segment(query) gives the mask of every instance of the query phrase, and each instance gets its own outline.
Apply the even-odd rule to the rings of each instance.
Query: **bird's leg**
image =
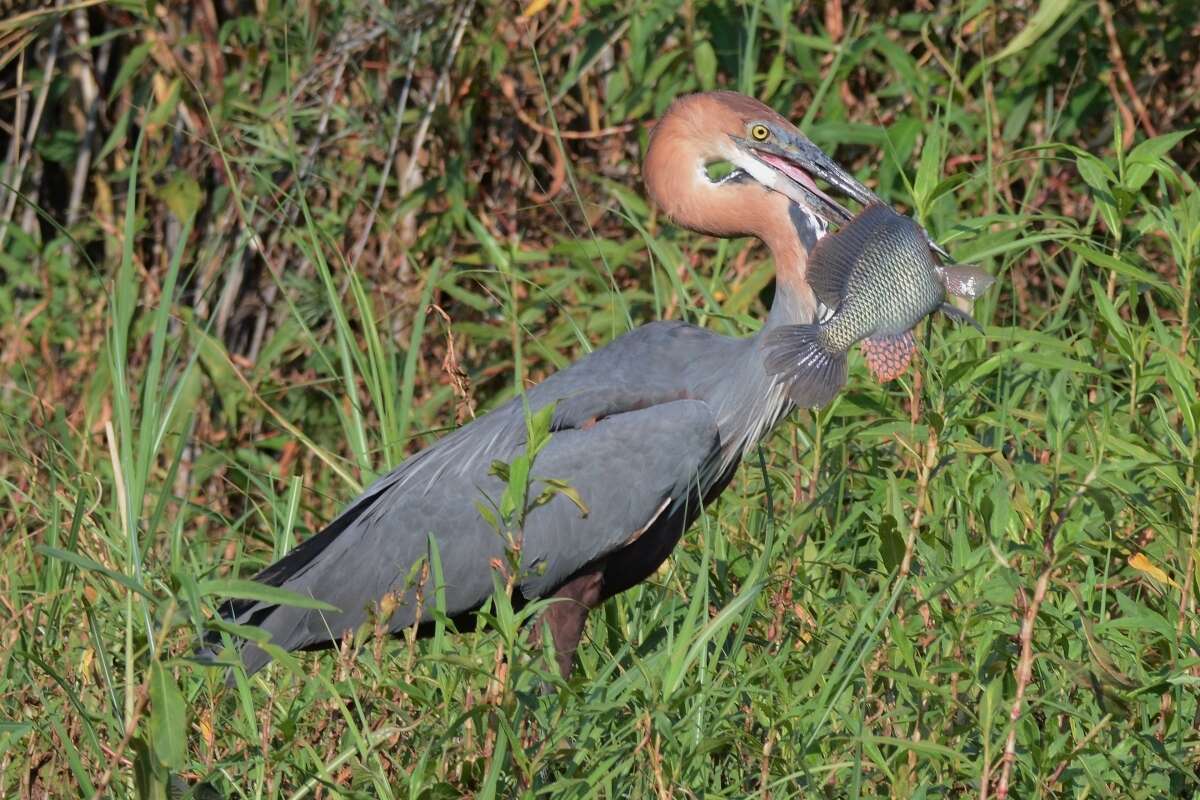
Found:
[[[548,626],[554,643],[557,663],[564,679],[569,677],[574,661],[575,653],[581,638],[588,614],[600,601],[602,596],[602,576],[600,571],[577,576],[561,587],[552,596],[553,601],[545,610],[535,626],[532,640],[535,645],[539,643],[543,624]]]

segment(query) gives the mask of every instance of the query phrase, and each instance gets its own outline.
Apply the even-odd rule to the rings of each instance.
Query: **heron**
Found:
[[[821,309],[805,278],[807,254],[830,227],[851,220],[851,213],[827,192],[833,191],[865,206],[880,200],[776,111],[749,96],[719,90],[676,98],[651,132],[643,162],[643,179],[652,202],[679,226],[716,237],[756,237],[771,251],[775,270],[775,297],[761,330],[747,337],[725,336],[682,321],[656,321],[635,328],[421,450],[369,486],[326,527],[254,576],[259,582],[327,603],[335,612],[248,599],[226,600],[221,612],[226,621],[258,627],[285,651],[328,648],[373,619],[392,635],[433,620],[433,603],[420,604],[413,578],[436,545],[444,584],[437,587],[446,614],[465,627],[495,590],[494,574],[512,553],[512,543],[479,513],[478,500],[502,496],[505,485],[492,463],[509,461],[527,445],[527,416],[552,406],[548,441],[532,463],[530,497],[550,478],[572,487],[575,499],[560,493],[525,516],[511,587],[514,606],[549,597],[537,629],[550,631],[557,667],[565,679],[570,675],[589,611],[654,574],[701,512],[727,488],[742,458],[796,407],[787,380],[764,369],[765,337],[779,326],[811,322]],[[266,650],[247,640],[239,646],[242,666],[251,675],[272,660]],[[711,167],[721,161],[730,167],[718,177]]]

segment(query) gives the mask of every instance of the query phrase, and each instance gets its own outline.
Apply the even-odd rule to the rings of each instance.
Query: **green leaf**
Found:
[[[1169,459],[1154,453],[1140,444],[1112,435],[1105,439],[1107,446],[1118,454],[1127,456],[1140,462],[1141,466],[1152,469],[1157,475],[1183,495],[1187,495],[1191,491],[1181,480],[1177,469]]]
[[[880,554],[886,569],[890,572],[895,571],[902,561],[906,549],[904,538],[900,533],[896,522],[893,516],[889,514],[884,516],[881,521],[878,530]],[[894,483],[894,476],[889,476],[889,491]]]
[[[1049,31],[1065,11],[1069,9],[1072,4],[1073,0],[1044,0],[1022,30],[1013,37],[1001,51],[989,59],[994,62],[1002,60],[1024,50],[1032,45]]]
[[[1190,434],[1194,439],[1200,432],[1200,403],[1197,399],[1196,385],[1200,378],[1189,372],[1189,368],[1195,371],[1195,366],[1186,362],[1173,352],[1164,351],[1168,382],[1176,401],[1178,409]]]
[[[171,84],[165,97],[162,102],[157,104],[147,116],[145,122],[146,126],[158,126],[165,125],[174,113],[179,101],[181,92],[181,81],[176,78]]]
[[[40,136],[36,143],[36,148],[39,154],[45,159],[62,165],[66,165],[74,160],[79,147],[79,136],[71,130],[56,130],[47,135]]]
[[[731,162],[723,160],[719,160],[708,163],[704,167],[708,179],[713,183],[717,183],[723,180],[727,177],[736,169],[735,165]]]
[[[477,501],[474,506],[482,519],[494,530],[499,530],[500,526],[494,514],[491,509],[481,502]]]
[[[566,496],[580,511],[585,518],[589,513],[589,509],[579,493],[564,480],[543,478],[542,481],[544,488],[533,504],[534,508],[548,503],[555,496],[560,494]]]
[[[198,593],[202,596],[217,596],[231,598],[254,600],[271,604],[339,613],[340,609],[327,603],[280,588],[271,586],[252,580],[224,578],[202,580],[198,584]]]
[[[550,403],[530,416],[527,423],[527,452],[534,458],[548,443],[551,437],[550,429],[557,403]]]
[[[1145,140],[1136,145],[1127,157],[1127,163],[1151,163],[1163,157],[1177,144],[1192,133],[1194,129],[1181,130],[1164,134]]]
[[[716,70],[717,62],[715,52],[711,43],[707,41],[701,41],[694,46],[693,53],[693,60],[697,78],[701,88],[706,91],[712,90],[716,84]]]
[[[1135,360],[1134,348],[1128,327],[1120,317],[1116,308],[1108,298],[1103,287],[1094,280],[1090,282],[1095,300],[1101,316],[1117,344],[1119,351],[1128,363]]]
[[[935,201],[969,180],[971,176],[966,173],[955,173],[940,182],[930,190],[925,202],[931,206]]]
[[[1076,163],[1081,176],[1093,191],[1093,197],[1100,213],[1111,233],[1115,236],[1119,236],[1121,231],[1121,221],[1113,188],[1116,177],[1110,168],[1099,159],[1089,154],[1078,153]]]
[[[1170,175],[1174,172],[1165,157],[1172,148],[1193,131],[1189,129],[1165,134],[1142,141],[1130,152],[1126,160],[1125,184],[1132,191],[1138,191],[1158,168]]]
[[[466,216],[466,221],[473,235],[483,248],[486,261],[503,272],[508,272],[510,265],[510,259],[505,251],[479,220],[468,212]]]
[[[779,88],[785,76],[785,72],[786,66],[783,52],[780,52],[775,55],[767,72],[763,86],[759,94],[759,96],[765,100],[772,98]]]
[[[110,89],[109,99],[115,99],[124,87],[133,77],[148,57],[153,43],[152,41],[146,41],[132,48],[122,60],[121,67]]]
[[[135,796],[140,800],[166,800],[168,773],[157,760],[150,745],[139,736],[130,741],[129,749],[132,754],[134,786],[136,790]]]
[[[1064,370],[1086,374],[1096,375],[1103,374],[1101,370],[1091,365],[1075,359],[1052,353],[1032,351],[1006,351],[1010,359],[1019,363],[1050,370]]]
[[[151,663],[149,684],[150,700],[150,738],[152,749],[158,761],[169,769],[178,770],[185,765],[187,754],[187,730],[185,701],[172,674],[159,662]]]
[[[515,520],[519,522],[523,517],[527,493],[530,464],[530,458],[524,453],[518,455],[508,464],[505,477],[506,481],[506,487],[500,505],[500,511],[503,518],[510,521]]]
[[[135,582],[132,578],[104,567],[93,560],[80,554],[44,545],[39,545],[34,549],[37,553],[66,562],[86,571],[102,574],[122,586],[149,599],[154,599],[153,595],[144,587]]]
[[[1076,243],[1067,243],[1067,248],[1095,266],[1108,270],[1117,274],[1149,285],[1163,291],[1173,292],[1173,288],[1157,276],[1122,259],[1099,251],[1087,245]]]
[[[171,178],[158,192],[170,211],[179,221],[184,222],[192,220],[199,209],[203,198],[201,188],[194,178],[182,171],[177,171]]]
[[[928,214],[933,191],[940,181],[942,161],[942,140],[940,128],[934,127],[925,140],[913,188],[914,199],[918,207],[919,215],[923,218]]]
[[[858,740],[864,743],[888,745],[902,751],[910,751],[929,756],[939,756],[954,759],[963,758],[961,753],[949,747],[930,742],[893,737],[872,735],[864,735]]]
[[[232,428],[236,428],[238,423],[237,415],[239,403],[246,395],[245,388],[235,372],[223,342],[202,329],[199,324],[192,323],[188,329],[194,341],[201,365],[211,381],[221,402],[221,415]]]
[[[674,679],[666,689],[666,695],[669,697],[677,691],[690,666],[698,657],[707,644],[730,625],[749,603],[753,601],[765,584],[762,580],[747,587],[701,629],[692,643],[675,674]]]
[[[111,131],[94,158],[94,163],[103,162],[113,151],[120,144],[125,140],[134,106],[130,105],[118,118]]]
[[[7,737],[19,738],[24,736],[33,730],[32,723],[22,722],[0,721],[0,737]],[[4,753],[4,746],[6,743],[0,738],[0,753]]]

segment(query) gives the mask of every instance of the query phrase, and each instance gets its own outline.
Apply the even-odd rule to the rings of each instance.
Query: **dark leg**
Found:
[[[572,669],[576,650],[580,641],[589,611],[600,602],[602,595],[602,575],[598,572],[577,576],[560,588],[553,596],[554,602],[550,604],[535,626],[534,641],[539,641],[543,624],[548,625],[555,646],[556,658],[562,677],[568,678]]]

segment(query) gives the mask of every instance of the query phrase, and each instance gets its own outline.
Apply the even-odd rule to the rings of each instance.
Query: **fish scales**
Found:
[[[831,400],[846,380],[846,350],[863,339],[869,367],[880,380],[896,377],[905,369],[916,347],[910,332],[921,319],[938,309],[976,324],[972,318],[944,303],[948,292],[974,298],[991,284],[992,277],[972,266],[938,266],[921,226],[884,205],[870,205],[836,233],[824,237],[814,248],[809,261],[808,280],[821,302],[834,310],[832,316],[817,324],[786,326],[771,333],[768,342],[767,369],[789,381],[791,399],[801,406],[819,406]]]
[[[872,223],[884,213],[893,218],[871,229],[861,256],[848,277],[844,299],[825,328],[824,340],[831,349],[844,351],[861,339],[877,334],[894,335],[907,331],[942,304],[946,290],[937,276],[931,253],[919,226],[882,206],[872,206],[859,218]],[[821,254],[818,250],[814,255],[818,259]]]

